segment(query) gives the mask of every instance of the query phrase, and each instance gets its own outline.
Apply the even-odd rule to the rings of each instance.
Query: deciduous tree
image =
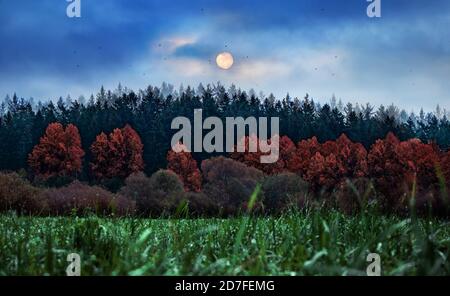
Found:
[[[81,139],[77,127],[71,124],[70,124],[65,128],[59,123],[52,123],[47,128],[44,136],[40,139],[40,143],[35,146],[28,159],[29,164],[36,176],[46,179],[56,176],[72,176],[81,171],[82,165],[82,157],[84,156],[84,152],[81,147]]]
[[[202,180],[200,171],[198,168],[196,160],[192,156],[191,154],[183,144],[179,143],[168,152],[167,156],[168,166],[167,168],[177,174],[183,182],[186,191],[191,191],[198,192],[201,188],[201,184]]]
[[[143,170],[144,164],[142,156],[143,150],[143,146],[139,135],[127,124],[123,129],[115,129],[107,136],[103,133],[97,136],[96,140],[91,146],[92,157],[91,170],[96,179],[125,178],[132,174]]]

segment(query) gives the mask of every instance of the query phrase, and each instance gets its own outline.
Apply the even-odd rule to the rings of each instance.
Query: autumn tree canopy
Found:
[[[367,151],[361,144],[352,142],[347,136],[343,134],[335,141],[328,141],[322,144],[319,143],[316,138],[300,142],[297,149],[297,159],[301,161],[298,166],[300,174],[305,180],[313,184],[316,189],[324,187],[330,189],[346,179],[350,179],[363,177],[367,175]]]
[[[320,188],[324,186],[330,188],[347,178],[357,178],[367,176],[367,151],[361,144],[352,142],[348,137],[343,134],[335,141],[328,141],[322,144],[314,137],[310,139],[302,141],[296,146],[290,138],[286,136],[279,137],[279,157],[278,161],[272,164],[262,164],[259,157],[263,154],[260,148],[260,141],[254,136],[245,138],[245,152],[235,152],[231,154],[232,158],[262,171],[267,174],[272,175],[279,174],[283,172],[291,172],[299,174],[304,179],[314,185],[313,188]],[[257,145],[258,148],[256,152],[250,152],[250,148],[252,143]]]
[[[440,160],[440,153],[433,145],[423,143],[417,139],[413,139],[401,142],[393,133],[389,133],[385,139],[377,141],[372,147],[368,156],[368,165],[370,177],[374,179],[377,190],[383,194],[387,202],[386,206],[393,208],[394,205],[400,205],[407,208],[409,199],[413,196],[413,188],[415,188],[415,196],[420,195],[426,190],[432,193],[438,183],[437,170]]]
[[[272,139],[267,140],[267,144],[271,144],[272,141],[278,141],[279,145],[275,153],[278,153],[278,160],[273,163],[261,163],[261,155],[268,155],[272,152],[264,153],[262,148],[265,143],[253,135],[244,137],[241,141],[245,148],[245,152],[238,152],[235,147],[235,152],[231,153],[231,158],[232,158],[247,165],[258,169],[269,175],[272,175],[287,171],[291,171],[298,161],[296,153],[296,146],[289,137],[285,136],[279,137],[278,135],[274,135]],[[252,145],[258,150],[252,153],[251,149]]]
[[[200,191],[202,181],[201,174],[196,161],[191,154],[183,144],[179,143],[169,151],[167,155],[168,169],[176,173],[180,178],[183,182],[186,191],[192,191],[196,192]]]
[[[56,176],[72,176],[81,171],[82,167],[82,159],[85,154],[81,147],[81,141],[79,132],[76,126],[70,124],[65,128],[59,123],[52,123],[47,128],[43,137],[41,137],[39,144],[35,146],[29,157],[28,162],[35,175],[41,178],[46,179]]]
[[[144,164],[142,155],[143,153],[143,145],[139,136],[135,130],[128,125],[121,129],[114,129],[108,136],[104,133],[99,134],[96,138],[95,142],[91,145],[92,161],[90,165],[92,173],[96,179],[125,178],[132,174],[143,170]]]

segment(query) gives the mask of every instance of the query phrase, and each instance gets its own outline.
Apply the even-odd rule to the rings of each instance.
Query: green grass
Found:
[[[12,215],[0,216],[0,275],[65,275],[68,253],[80,253],[82,260],[82,275],[365,275],[367,254],[377,252],[381,257],[382,275],[423,275],[427,274],[450,275],[450,227],[447,221],[406,219],[374,215],[345,216],[337,211],[324,211],[293,212],[280,217],[253,218],[247,217],[228,219],[171,219],[103,218],[91,217],[83,218],[69,217],[51,218],[19,217]]]

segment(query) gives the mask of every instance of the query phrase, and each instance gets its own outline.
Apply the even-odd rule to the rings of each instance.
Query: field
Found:
[[[333,210],[316,210],[314,211],[292,212],[279,217],[255,217],[243,216],[239,218],[219,219],[158,219],[77,217],[40,218],[9,215],[0,216],[0,275],[64,275],[68,264],[66,260],[69,253],[79,253],[81,257],[82,275],[365,275],[368,264],[366,258],[369,253],[378,253],[381,258],[382,275],[450,275],[450,228],[448,222],[430,219],[388,217],[373,213],[364,213],[353,216],[346,216]]]

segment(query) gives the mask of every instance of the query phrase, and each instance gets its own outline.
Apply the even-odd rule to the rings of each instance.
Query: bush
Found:
[[[262,187],[264,198],[264,205],[266,210],[270,213],[278,213],[282,212],[290,207],[303,207],[306,203],[309,193],[308,184],[302,178],[295,174],[291,173],[282,173],[284,174],[274,175],[269,177],[264,180]]]
[[[336,205],[338,209],[345,213],[349,214],[353,214],[361,211],[367,208],[370,202],[373,202],[377,200],[375,188],[374,187],[372,181],[366,178],[359,178],[357,179],[344,181],[339,184],[334,194],[335,200]]]
[[[123,187],[125,183],[123,178],[115,177],[113,178],[106,178],[100,179],[96,181],[96,185],[97,185],[111,192],[116,193]]]
[[[32,182],[32,185],[38,188],[51,187],[55,187],[57,188],[69,185],[70,184],[76,180],[76,178],[72,176],[53,176],[46,179],[44,179],[39,177],[35,177]]]
[[[167,211],[173,211],[178,205],[181,200],[183,192],[183,184],[177,175],[171,171],[167,170],[160,170],[154,174],[149,178],[142,173],[133,174],[126,179],[124,187],[120,191],[121,194],[135,201],[138,213],[145,216],[158,216]]]
[[[188,203],[189,215],[196,217],[209,217],[217,215],[218,211],[218,208],[215,202],[210,199],[206,194],[199,192],[187,192],[183,195],[183,199],[187,201]]]
[[[90,186],[83,184],[78,181],[76,181],[67,186],[56,189],[48,189],[43,194],[47,200],[50,214],[55,215],[69,215],[73,214],[80,215],[92,214],[103,215],[114,215],[121,216],[134,213],[134,202],[120,195],[114,194],[106,190],[96,186]]]
[[[240,211],[248,200],[258,184],[262,182],[264,175],[261,171],[234,160],[223,157],[218,157],[202,161],[202,168],[203,176],[206,181],[204,188],[204,192],[218,207],[221,213],[225,215],[234,214]]]
[[[430,190],[428,191],[418,192],[414,204],[414,209],[418,215],[422,216],[431,215],[440,217],[449,218],[450,216],[450,197],[447,193],[436,190]]]
[[[11,211],[15,211],[19,214],[29,215],[27,214],[38,215],[44,213],[46,209],[46,205],[40,194],[40,190],[34,187],[27,181],[23,179],[16,173],[0,173],[0,212]]]

